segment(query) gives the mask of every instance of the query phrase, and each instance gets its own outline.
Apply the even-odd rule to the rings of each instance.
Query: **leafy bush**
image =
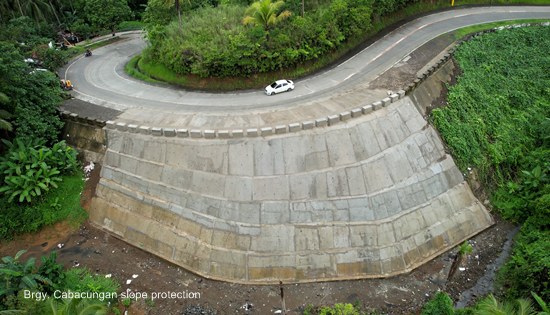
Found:
[[[550,61],[546,52],[550,50],[550,39],[548,27],[533,27],[505,30],[477,37],[465,43],[457,52],[455,57],[464,73],[457,79],[457,84],[449,88],[448,106],[433,111],[431,118],[448,145],[459,167],[466,173],[469,167],[474,168],[479,178],[491,194],[491,201],[504,217],[524,224],[517,237],[512,256],[499,273],[500,282],[507,290],[508,299],[527,297],[532,290],[546,300],[550,298],[550,143],[550,88]]]
[[[513,249],[512,255],[499,272],[498,276],[499,284],[504,288],[508,299],[514,299],[528,296],[528,292],[536,292],[544,301],[550,301],[550,226],[548,223],[548,217],[544,218],[546,225],[541,230],[539,222],[542,217],[532,217],[526,221],[516,239],[516,243]]]
[[[51,285],[51,280],[38,273],[35,264],[36,260],[33,256],[23,263],[19,261],[20,257],[27,251],[21,249],[14,257],[8,256],[3,257],[0,266],[0,306],[3,304],[2,301],[11,295],[16,295],[21,290],[39,290]]]
[[[68,218],[71,222],[81,222],[86,217],[86,213],[80,205],[80,194],[84,183],[81,173],[69,176],[64,176],[57,189],[51,191],[43,198],[31,204],[22,205],[17,203],[9,202],[7,197],[0,198],[0,230],[0,240],[12,239],[14,235],[23,233],[34,232],[46,225],[49,225]]]
[[[18,260],[26,252],[22,249],[13,257],[7,256],[2,258],[0,266],[0,313],[13,314],[8,311],[2,312],[1,310],[17,310],[17,314],[87,314],[107,314],[110,300],[82,299],[70,298],[56,299],[51,296],[55,289],[64,292],[116,292],[120,286],[114,280],[97,275],[92,275],[88,269],[82,268],[77,268],[66,270],[56,262],[57,255],[54,251],[48,257],[42,256],[42,264],[38,269],[35,265],[36,258],[32,257],[23,263]],[[50,294],[46,301],[38,301],[34,299],[24,298],[23,290]]]
[[[246,7],[237,5],[221,5],[217,7],[205,7],[197,9],[189,18],[184,21],[182,27],[175,21],[165,27],[157,24],[167,17],[146,14],[148,23],[148,35],[151,45],[144,53],[146,60],[159,62],[178,74],[195,74],[202,77],[248,76],[252,74],[268,72],[296,66],[304,62],[316,60],[321,55],[335,50],[347,40],[366,33],[371,28],[370,17],[371,9],[369,0],[338,0],[323,5],[303,17],[296,14],[269,29],[258,26],[245,27],[242,23]],[[211,23],[212,20],[223,21],[221,25]]]
[[[422,315],[453,315],[454,313],[453,301],[451,299],[445,292],[440,291],[436,293],[436,294],[429,302],[425,304],[422,310]]]
[[[348,304],[338,303],[331,307],[325,307],[321,308],[319,315],[360,315],[359,311],[355,309],[354,305],[347,303]]]
[[[65,276],[64,283],[63,287],[67,290],[77,291],[82,292],[117,292],[119,288],[119,284],[111,278],[107,278],[101,275],[92,275],[88,269],[84,268],[73,268],[66,271]]]
[[[68,146],[63,142],[55,144],[51,149],[43,146],[33,146],[29,143],[24,143],[23,140],[16,139],[15,145],[5,140],[4,142],[10,150],[5,156],[0,159],[0,177],[6,185],[0,188],[0,192],[8,196],[9,203],[15,198],[20,202],[31,202],[52,188],[58,188],[57,183],[61,181],[61,175],[71,173],[76,169],[76,151]]]

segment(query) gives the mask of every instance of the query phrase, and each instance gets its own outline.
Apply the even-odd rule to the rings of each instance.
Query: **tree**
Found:
[[[61,91],[58,80],[52,72],[46,71],[34,71],[24,62],[24,58],[13,44],[0,41],[0,92],[5,94],[10,100],[7,104],[3,104],[2,108],[16,117],[13,123],[17,137],[28,138],[34,142],[45,143],[51,143],[56,142],[58,135],[63,124],[57,112],[57,108],[61,100]]]
[[[11,132],[13,130],[13,126],[12,125],[8,120],[12,118],[14,116],[6,110],[2,109],[0,109],[0,130]],[[1,104],[3,109],[8,104],[9,100],[9,99],[4,93],[0,92],[0,106]]]
[[[118,24],[131,16],[131,12],[126,0],[88,0],[85,5],[85,13],[87,18],[91,23],[92,25],[101,29],[107,29],[112,31],[113,36],[115,35],[115,31]]]
[[[259,25],[263,27],[266,30],[275,25],[281,21],[287,18],[291,15],[290,11],[286,10],[278,14],[278,12],[283,5],[284,5],[284,1],[281,0],[274,3],[269,0],[261,0],[253,3],[245,12],[246,16],[243,20],[243,24],[248,25],[248,24]]]

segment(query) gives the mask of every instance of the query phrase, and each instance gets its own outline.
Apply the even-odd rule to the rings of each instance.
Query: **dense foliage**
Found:
[[[147,27],[150,46],[143,54],[147,62],[158,62],[178,74],[192,74],[204,77],[224,77],[249,76],[258,73],[270,72],[292,67],[315,60],[338,49],[349,40],[363,37],[372,26],[373,13],[380,15],[395,10],[412,1],[392,0],[381,2],[369,0],[342,0],[309,2],[303,15],[301,1],[287,1],[282,6],[280,1],[263,0],[251,4],[244,1],[223,1],[217,6],[204,5],[186,14],[181,26],[174,18],[173,10],[161,0],[150,0],[144,16]]]
[[[459,77],[457,84],[449,89],[448,106],[432,111],[432,119],[448,145],[459,167],[467,174],[468,166],[488,188],[494,205],[507,218],[523,223],[511,258],[500,273],[501,281],[510,299],[529,296],[531,291],[536,292],[546,301],[550,299],[550,131],[550,55],[550,33],[547,26],[506,30],[474,38],[459,49],[455,56],[464,74]]]
[[[76,158],[77,152],[62,141],[53,145],[51,148],[43,146],[36,146],[17,138],[15,144],[5,141],[9,150],[6,155],[0,158],[0,179],[4,185],[0,188],[0,194],[4,194],[8,198],[8,202],[15,200],[20,203],[25,202],[30,203],[40,197],[52,188],[57,188],[59,183],[62,179],[62,175],[70,175],[76,171],[77,167],[77,163]]]
[[[5,311],[6,314],[66,314],[70,315],[85,314],[107,314],[109,310],[109,304],[114,301],[110,299],[88,299],[80,298],[56,299],[53,293],[57,290],[61,292],[91,292],[116,293],[120,286],[114,280],[98,275],[92,275],[89,270],[82,268],[74,268],[67,270],[56,261],[58,255],[52,251],[49,256],[42,257],[40,266],[36,267],[36,258],[32,257],[23,262],[21,258],[25,251],[21,250],[13,257],[9,256],[3,257],[0,263],[0,312]],[[24,289],[33,293],[47,294],[47,298],[40,301],[34,298],[24,297]]]
[[[126,13],[132,12],[132,16],[139,18],[148,0],[35,0],[4,0],[0,2],[0,25],[5,25],[11,20],[26,17],[32,20],[33,24],[40,24],[48,28],[53,32],[51,38],[55,41],[60,40],[56,36],[57,32],[66,30],[73,33],[81,39],[85,39],[106,29],[110,30],[123,18],[131,16]]]
[[[24,58],[13,43],[0,41],[0,92],[6,95],[8,101],[1,107],[13,116],[13,124],[19,137],[32,139],[42,143],[51,143],[57,139],[62,123],[57,112],[57,107],[61,100],[61,91],[58,80],[52,72],[34,70],[24,62]]]
[[[421,315],[453,315],[454,313],[453,300],[445,293],[440,291],[428,302],[424,306],[422,309]]]

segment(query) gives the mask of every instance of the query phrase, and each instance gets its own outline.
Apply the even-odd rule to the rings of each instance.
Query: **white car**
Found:
[[[269,95],[275,94],[283,92],[291,91],[294,89],[294,85],[293,81],[289,80],[277,80],[265,88],[265,92],[268,96]]]

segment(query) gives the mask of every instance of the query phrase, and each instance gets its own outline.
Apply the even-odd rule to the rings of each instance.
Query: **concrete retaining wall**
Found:
[[[107,146],[106,132],[104,131],[105,122],[100,120],[92,119],[85,117],[79,117],[78,115],[67,112],[62,113],[62,118],[65,124],[63,131],[64,138],[69,145],[77,148],[83,154],[86,161],[92,161],[96,163],[102,163]]]
[[[408,96],[368,115],[327,128],[317,128],[300,132],[252,138],[199,140],[189,138],[159,137],[107,128],[108,144],[99,185],[90,218],[93,222],[131,243],[207,277],[243,283],[300,282],[387,276],[409,271],[492,224],[492,219],[472,194],[452,160],[445,152],[437,133],[427,124]]]

